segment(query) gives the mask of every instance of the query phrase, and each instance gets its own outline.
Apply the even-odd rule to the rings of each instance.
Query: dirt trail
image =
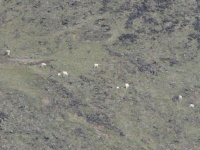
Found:
[[[52,59],[41,60],[43,59],[36,59],[22,58],[1,58],[0,61],[0,65],[14,65],[12,64],[16,63],[20,65],[37,65],[43,62],[43,63],[47,63],[47,64],[51,62],[52,61],[56,61]]]

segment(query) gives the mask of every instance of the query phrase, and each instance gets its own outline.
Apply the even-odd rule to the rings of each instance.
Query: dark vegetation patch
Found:
[[[108,129],[111,130],[112,130],[119,133],[120,136],[125,136],[125,134],[113,124],[111,120],[112,120],[109,116],[102,112],[96,111],[98,112],[94,112],[90,114],[87,114],[86,119],[87,117],[87,121],[95,125],[96,126],[103,126]]]
[[[179,61],[172,58],[160,58],[160,60],[164,62],[168,62],[170,66],[179,65],[181,64]]]
[[[150,11],[151,7],[149,6],[148,5],[146,2],[141,2],[140,4],[136,3],[138,4],[133,4],[131,7],[130,2],[130,1],[126,3],[125,2],[124,6],[123,6],[125,10],[129,9],[127,10],[131,11],[125,24],[125,29],[129,29],[129,28],[131,29],[133,25],[134,20],[140,17],[145,13]],[[129,4],[129,8],[128,6]]]
[[[49,79],[46,84],[46,88],[45,88],[47,92],[52,93],[50,92],[54,92],[52,94],[56,93],[57,94],[61,97],[64,98],[73,98],[74,94],[73,93],[69,91],[69,89],[64,86],[58,82],[59,81],[53,79]]]
[[[111,34],[106,33],[102,33],[104,32],[97,30],[93,30],[95,31],[85,31],[82,35],[82,39],[86,40],[95,41],[103,41],[109,38],[110,36],[111,38]]]
[[[157,10],[159,11],[163,11],[163,9],[167,9],[170,8],[171,4],[172,6],[172,0],[154,0],[156,4]]]
[[[160,72],[162,68],[159,64],[158,62],[154,61],[152,63],[148,63],[143,60],[139,59],[141,58],[136,58],[132,57],[134,58],[129,58],[130,63],[134,64],[137,68],[139,70],[137,71],[144,72],[148,72],[152,74],[152,75],[156,75],[157,77],[158,73],[159,72]]]
[[[89,83],[93,83],[94,81],[94,79],[90,79],[84,76],[85,75],[80,75],[80,80],[81,78],[83,82]]]
[[[101,4],[102,2],[102,8],[100,8],[100,12],[105,12],[109,9],[108,4],[109,2],[110,4],[111,0],[102,0]]]
[[[123,34],[118,37],[118,38],[121,43],[125,46],[131,44],[137,40],[137,35],[133,34]]]
[[[10,116],[6,113],[1,111],[0,114],[0,124],[2,121],[6,121],[9,117]]]
[[[121,56],[123,55],[118,52],[116,52],[110,48],[106,46],[105,47],[106,51],[108,52],[110,56],[123,57]]]
[[[194,29],[198,31],[200,31],[200,17],[198,16],[197,15],[196,20],[194,23]]]

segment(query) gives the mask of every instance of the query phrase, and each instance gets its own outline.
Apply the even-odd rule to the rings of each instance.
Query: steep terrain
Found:
[[[199,100],[200,92],[200,60],[199,56],[200,30],[200,19],[199,14],[200,4],[198,0],[185,1],[179,0],[100,0],[0,0],[0,125],[0,150],[22,150],[33,149],[50,150],[54,149],[67,150],[165,150],[198,150],[200,146],[200,104]],[[68,71],[69,77],[58,77],[57,73],[64,70]],[[40,68],[40,62],[45,62],[48,67]],[[7,49],[11,50],[10,56],[4,55]],[[124,83],[129,83],[130,87],[125,90]],[[100,64],[98,68],[93,67],[94,62]],[[177,100],[177,95],[182,95],[183,99]],[[194,108],[189,107],[190,103],[194,104]]]

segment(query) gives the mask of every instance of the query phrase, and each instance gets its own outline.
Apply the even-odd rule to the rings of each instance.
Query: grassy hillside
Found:
[[[198,1],[168,0],[119,0],[44,0],[0,0],[0,125],[0,150],[25,150],[29,149],[38,150],[50,150],[54,149],[67,150],[173,150],[198,150],[200,146],[200,122],[199,113],[200,103],[199,99],[200,93],[200,60],[199,56],[200,30],[200,19],[199,15],[200,5]],[[59,71],[68,71],[69,77],[56,76]],[[7,49],[11,50],[10,56],[3,55]],[[130,87],[125,90],[124,83],[129,83]],[[46,63],[47,67],[39,67],[42,62]],[[179,95],[184,96],[180,101],[175,97]],[[94,62],[100,64],[98,68],[93,67]],[[190,103],[194,104],[194,108],[189,107]],[[117,85],[121,88],[116,89]]]

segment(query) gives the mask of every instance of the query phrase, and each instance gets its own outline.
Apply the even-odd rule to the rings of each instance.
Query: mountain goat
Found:
[[[40,67],[46,67],[48,65],[46,63],[42,63],[41,62]]]
[[[63,71],[62,74],[64,76],[68,76],[68,75],[67,71]]]
[[[178,95],[178,99],[181,100],[183,98],[182,95]]]
[[[190,104],[189,106],[190,108],[194,108],[194,104]]]
[[[125,83],[125,87],[126,89],[129,88],[129,84],[127,83]]]
[[[94,68],[98,68],[98,67],[100,64],[95,63],[94,66]]]
[[[5,55],[9,56],[10,54],[10,50],[6,50]]]

